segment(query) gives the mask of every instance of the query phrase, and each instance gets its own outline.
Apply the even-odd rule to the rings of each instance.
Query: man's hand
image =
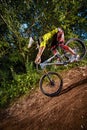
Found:
[[[41,62],[41,57],[39,56],[37,56],[35,60],[35,64],[40,64]]]

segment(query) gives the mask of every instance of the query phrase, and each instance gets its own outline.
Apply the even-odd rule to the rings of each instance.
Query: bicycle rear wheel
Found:
[[[40,90],[41,88],[42,93],[48,96],[52,96],[51,97],[55,96],[59,94],[62,88],[63,82],[62,78],[58,73],[54,72],[48,72],[48,73],[44,75],[41,77],[39,85],[40,85]]]
[[[84,43],[82,43],[84,42],[77,38],[73,38],[69,40],[64,44],[70,47],[71,49],[75,51],[78,56],[79,54],[79,58],[78,61],[82,60],[86,54],[86,47]],[[70,52],[65,52],[65,56],[69,58],[70,59],[72,55]]]

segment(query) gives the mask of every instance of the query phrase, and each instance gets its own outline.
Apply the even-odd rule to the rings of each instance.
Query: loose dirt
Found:
[[[80,67],[72,69],[71,70],[67,72],[63,72],[61,75],[63,76],[64,82],[62,91],[59,96],[53,97],[48,97],[42,94],[39,88],[28,96],[22,98],[14,103],[13,105],[6,109],[2,111],[1,109],[0,114],[0,130],[44,130],[87,130],[87,66],[83,67]]]

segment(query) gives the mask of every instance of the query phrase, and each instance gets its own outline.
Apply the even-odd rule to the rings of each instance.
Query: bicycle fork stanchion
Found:
[[[44,69],[44,71],[50,82],[51,87],[53,87],[55,85],[54,80],[50,77],[49,72],[48,73],[46,69]]]
[[[53,82],[50,77],[48,73],[48,72],[45,67],[43,67],[39,64],[43,70],[44,73],[48,78],[52,86],[53,84],[54,86]],[[38,71],[40,73],[41,72],[38,68],[38,64],[36,64],[37,73]]]
[[[52,82],[48,73],[46,69],[44,69],[44,71],[48,78],[50,82]]]

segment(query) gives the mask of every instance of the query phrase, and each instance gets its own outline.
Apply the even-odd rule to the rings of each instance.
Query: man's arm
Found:
[[[41,58],[42,54],[45,49],[45,47],[43,46],[41,47],[40,47],[37,55],[35,61],[36,64],[39,64],[41,62]]]

